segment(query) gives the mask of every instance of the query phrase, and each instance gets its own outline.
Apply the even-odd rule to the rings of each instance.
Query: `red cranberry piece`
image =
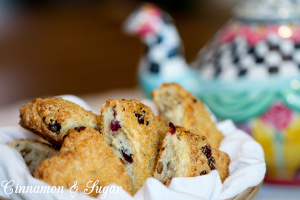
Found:
[[[124,158],[127,162],[132,163],[133,161],[132,154],[128,155],[125,153],[123,149],[121,149],[122,154]]]
[[[117,131],[120,127],[121,129],[121,124],[120,126],[119,121],[111,121],[111,126],[110,127],[112,131]]]
[[[139,113],[135,113],[136,118],[137,117],[139,125],[140,124],[144,124],[144,115]]]
[[[215,161],[213,157],[212,156],[212,151],[210,146],[208,145],[204,146],[201,148],[201,150],[208,160],[208,164],[211,170],[214,170],[215,168]]]
[[[210,157],[208,160],[208,164],[211,170],[217,169],[215,167],[215,161],[213,157]]]
[[[52,122],[48,124],[48,128],[49,130],[58,134],[60,133],[61,126],[59,122],[58,124],[56,119],[55,121],[52,119],[50,119],[50,122]]]
[[[169,125],[170,130],[168,131],[172,134],[174,134],[176,132],[176,128],[172,122],[170,122]]]
[[[201,150],[203,153],[207,158],[210,157],[211,157],[211,151],[212,151],[210,146],[208,145],[204,146],[201,148]]]
[[[83,126],[81,127],[75,127],[74,129],[79,132],[85,130],[87,128]]]
[[[115,110],[116,106],[113,106],[112,110],[113,108],[113,116],[116,117],[117,113]]]

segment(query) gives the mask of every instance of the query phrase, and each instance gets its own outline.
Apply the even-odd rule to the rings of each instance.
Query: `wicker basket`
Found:
[[[253,200],[259,191],[263,182],[262,182],[256,186],[252,187],[249,188],[244,191],[240,194],[233,198],[227,199],[228,200]]]
[[[260,189],[260,188],[262,184],[262,181],[259,185],[252,187],[251,187],[247,189],[243,192],[237,196],[233,198],[227,199],[228,200],[253,200],[257,194]],[[1,197],[0,196],[0,200],[11,200],[6,198]]]

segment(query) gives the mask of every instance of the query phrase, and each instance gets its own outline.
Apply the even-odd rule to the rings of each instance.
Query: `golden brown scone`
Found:
[[[159,139],[160,137],[158,147],[160,148],[161,146],[166,133],[168,132],[169,128],[163,120],[158,116],[157,115],[156,119],[158,123],[158,129]]]
[[[206,138],[197,134],[193,133],[189,130],[183,127],[179,126],[175,126],[170,122],[170,130],[166,135],[163,141],[162,147],[159,153],[157,164],[154,173],[154,177],[161,181],[163,183],[168,186],[170,183],[173,177],[193,177],[208,174],[212,170],[216,169],[220,172],[225,174],[226,168],[228,171],[228,166],[224,166],[228,163],[218,165],[215,160],[213,151],[217,151],[216,155],[222,155],[226,153],[221,153],[217,150],[212,150]],[[224,167],[224,169],[219,169],[219,167]],[[223,176],[224,180],[227,177]]]
[[[61,146],[66,135],[68,130],[77,127],[92,127],[99,131],[98,121],[99,117],[90,111],[87,111],[78,105],[72,102],[65,100],[62,98],[51,97],[53,98],[46,98],[44,99],[38,98],[20,108],[20,125],[25,128],[32,131],[50,142],[56,145]]]
[[[215,160],[220,177],[221,181],[224,182],[225,180],[229,175],[229,170],[230,158],[227,153],[214,149],[212,150],[212,154]]]
[[[24,159],[25,162],[28,167],[31,174],[33,174],[36,169],[40,164],[42,161],[55,155],[59,153],[59,151],[51,146],[45,143],[33,140],[25,139],[18,139],[6,144],[13,148],[17,150],[21,154]]]
[[[153,113],[149,107],[136,100],[108,100],[102,104],[100,126],[101,132],[112,149],[115,154],[124,162],[125,168],[132,179],[135,191],[142,187],[146,179],[152,176],[156,162],[159,147],[158,146],[160,138],[159,127],[160,123],[158,123]]]
[[[98,187],[102,186],[102,188],[112,183],[119,185],[133,196],[133,188],[131,180],[119,158],[115,155],[105,141],[102,135],[92,128],[82,128],[69,130],[68,134],[64,141],[59,155],[56,155],[49,159],[44,160],[34,173],[34,176],[54,186],[62,186],[65,188],[69,188],[74,185],[74,181],[78,181],[78,191],[84,191],[86,188],[88,193],[92,190],[85,185],[90,181],[94,182],[99,180]],[[96,197],[99,194],[94,191],[88,195]],[[88,186],[92,186],[91,182]]]
[[[191,130],[196,133],[198,133],[205,136],[213,148],[218,149],[220,143],[224,136],[218,130],[215,125],[210,118],[210,116],[202,102],[195,96],[183,88],[179,84],[173,83],[165,83],[159,88],[153,91],[152,94],[154,101],[158,108],[161,118],[167,123],[171,122],[175,124],[175,125],[179,125]]]

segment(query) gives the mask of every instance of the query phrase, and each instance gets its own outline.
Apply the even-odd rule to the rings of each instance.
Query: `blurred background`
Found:
[[[137,87],[137,68],[138,62],[144,50],[144,46],[137,37],[128,36],[122,30],[122,26],[127,16],[143,1],[135,0],[23,0],[14,0],[8,1],[0,0],[0,107],[24,99],[32,99],[36,97],[41,97],[64,94],[82,95],[101,92],[116,89],[132,88]],[[237,0],[156,0],[150,1],[158,5],[171,14],[175,21],[185,46],[186,57],[187,61],[193,60],[200,49],[229,18],[231,9]]]
[[[139,38],[126,35],[121,28],[125,20],[143,1],[138,0],[6,0],[0,0],[0,126],[16,125],[19,120],[19,107],[37,97],[44,97],[65,94],[73,94],[84,98],[99,114],[101,103],[107,99],[116,97],[116,93],[126,99],[141,97],[141,93],[138,89],[137,76],[138,63],[145,49]],[[165,10],[173,17],[185,47],[185,57],[189,63],[194,59],[199,51],[225,23],[231,16],[231,10],[238,0],[149,0]],[[299,187],[272,186],[264,185],[256,199],[299,199]]]

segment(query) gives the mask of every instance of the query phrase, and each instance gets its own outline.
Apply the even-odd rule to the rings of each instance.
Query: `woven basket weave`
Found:
[[[252,187],[249,188],[245,190],[240,194],[233,198],[227,199],[228,200],[253,200],[259,191],[261,187],[262,183],[262,182],[256,186]]]
[[[260,188],[262,184],[262,181],[259,185],[252,187],[251,187],[247,189],[243,192],[237,196],[233,198],[227,199],[228,200],[253,200],[257,194],[260,189]],[[1,197],[0,196],[0,200],[11,200],[6,198]]]

